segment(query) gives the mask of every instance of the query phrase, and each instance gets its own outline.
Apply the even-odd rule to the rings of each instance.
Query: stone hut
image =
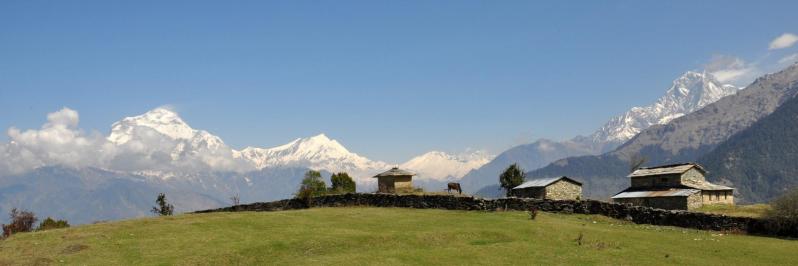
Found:
[[[387,171],[379,174],[373,177],[378,179],[378,193],[385,193],[408,192],[413,190],[412,182],[412,178],[415,174],[408,171],[402,170],[397,167],[395,167]]]
[[[537,179],[527,181],[518,186],[514,187],[510,194],[517,197],[558,200],[579,200],[582,196],[582,183],[567,177],[563,176],[561,177]]]
[[[707,172],[699,165],[694,162],[636,169],[629,177],[632,185],[611,198],[616,202],[665,209],[674,209],[687,210],[699,208],[704,205],[715,204],[734,204],[733,188],[707,182],[705,178]]]

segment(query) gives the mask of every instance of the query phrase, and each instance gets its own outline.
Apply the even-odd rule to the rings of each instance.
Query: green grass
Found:
[[[721,214],[731,216],[748,217],[752,217],[756,218],[763,217],[768,210],[770,210],[770,206],[767,204],[738,205],[727,205],[720,204],[716,205],[705,205],[695,211],[708,213]]]
[[[125,265],[197,264],[212,265],[241,264],[245,265],[266,264],[300,265],[309,264],[357,265],[366,264],[435,264],[439,265],[474,264],[556,264],[573,265],[596,264],[628,265],[675,264],[710,265],[793,264],[798,260],[798,241],[712,232],[633,224],[600,216],[540,213],[536,220],[530,220],[525,212],[477,212],[391,208],[319,208],[299,211],[193,214],[105,223],[15,235],[5,241],[0,241],[0,265],[48,263],[54,264]]]

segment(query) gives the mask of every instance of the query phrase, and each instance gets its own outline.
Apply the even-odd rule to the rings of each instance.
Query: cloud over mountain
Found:
[[[87,134],[77,128],[79,120],[78,112],[67,107],[47,115],[47,122],[39,129],[22,130],[12,127],[7,131],[10,141],[6,143],[0,143],[0,175],[18,173],[47,165],[63,165],[74,166],[103,165],[107,163],[107,159],[111,157],[117,152],[115,146],[107,143],[103,137],[97,133]]]
[[[0,175],[20,173],[44,166],[57,165],[72,167],[93,167],[125,171],[147,170],[170,171],[243,171],[255,169],[251,164],[233,157],[233,151],[216,137],[204,131],[193,130],[180,120],[176,113],[162,108],[155,109],[143,115],[125,119],[114,124],[111,135],[107,138],[96,132],[89,134],[78,128],[79,122],[79,113],[67,107],[47,115],[48,121],[39,129],[22,130],[12,127],[8,130],[9,142],[0,144]]]

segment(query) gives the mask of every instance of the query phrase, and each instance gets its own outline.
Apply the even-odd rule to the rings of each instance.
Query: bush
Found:
[[[331,191],[334,193],[354,193],[356,190],[356,185],[352,178],[345,172],[340,172],[331,176]]]
[[[523,169],[514,163],[507,168],[499,177],[500,184],[500,188],[505,190],[506,196],[510,196],[512,193],[512,188],[522,184],[525,178],[525,174]]]
[[[798,188],[793,188],[793,189],[770,203],[771,209],[765,213],[764,217],[765,219],[762,224],[764,230],[766,234],[782,235],[798,237]]]
[[[535,220],[538,213],[538,208],[535,206],[531,206],[528,212],[528,216],[529,215],[531,220]]]
[[[33,212],[22,210],[24,211],[20,211],[15,208],[13,208],[9,214],[10,218],[10,224],[6,225],[2,225],[3,231],[3,237],[6,238],[16,233],[25,232],[29,232],[33,230],[33,226],[38,219],[35,216]]]
[[[174,206],[168,203],[167,201],[164,193],[159,193],[158,198],[157,196],[156,203],[159,205],[156,207],[152,207],[152,208],[151,212],[157,215],[162,216],[168,216],[173,214],[173,212]]]
[[[41,222],[36,230],[39,231],[62,228],[67,228],[71,225],[65,220],[55,220],[49,217],[46,218],[46,219]]]
[[[798,188],[795,188],[790,191],[775,200],[770,204],[771,208],[766,214],[766,218],[780,220],[794,221],[798,221]]]

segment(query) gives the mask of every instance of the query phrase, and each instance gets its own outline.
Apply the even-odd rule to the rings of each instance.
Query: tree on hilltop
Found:
[[[500,185],[500,189],[506,190],[505,191],[506,196],[510,196],[513,188],[523,183],[525,176],[524,170],[515,163],[507,168],[499,177]]]

